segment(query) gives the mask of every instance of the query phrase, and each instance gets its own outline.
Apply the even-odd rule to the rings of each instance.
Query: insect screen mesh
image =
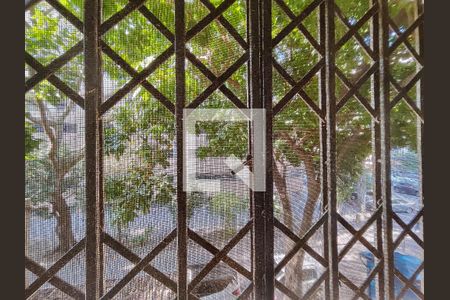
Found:
[[[252,162],[247,159],[255,143],[249,121],[230,122],[207,117],[207,110],[227,110],[250,106],[249,81],[247,0],[185,0],[186,58],[185,82],[176,82],[175,40],[175,0],[104,1],[102,7],[101,52],[103,107],[108,107],[101,116],[104,235],[103,248],[104,267],[103,274],[104,294],[115,299],[172,299],[176,297],[178,278],[177,257],[186,254],[188,293],[204,299],[236,299],[251,287],[253,253],[252,194],[249,187],[229,161],[230,156],[252,170]],[[86,274],[84,244],[86,216],[84,147],[85,141],[83,26],[84,0],[40,0],[25,12],[25,130],[26,157],[25,223],[26,287],[27,298],[39,299],[83,298]],[[323,299],[327,291],[328,273],[327,198],[324,153],[326,91],[323,6],[320,1],[272,0],[272,26],[273,171],[275,299]],[[336,0],[335,14],[336,118],[336,181],[337,185],[339,294],[342,299],[376,299],[383,280],[380,263],[383,257],[379,156],[380,150],[379,116],[380,80],[375,2],[367,0],[353,1]],[[422,9],[411,1],[391,0],[389,4],[389,74],[391,169],[394,258],[395,267],[400,273],[396,278],[396,296],[416,300],[423,290],[423,211],[421,177],[422,86],[420,79],[423,62],[418,20]],[[186,158],[177,157],[177,132],[175,112],[177,83],[186,87],[185,106],[201,112],[191,137],[193,155]],[[177,190],[177,163],[180,159],[196,181],[205,183],[203,189],[186,192],[188,236],[187,249],[177,249],[177,223],[180,217]],[[130,281],[126,276],[137,269],[142,258],[149,261]],[[147,75],[135,85],[142,71]],[[51,276],[44,275],[53,269],[58,268]]]

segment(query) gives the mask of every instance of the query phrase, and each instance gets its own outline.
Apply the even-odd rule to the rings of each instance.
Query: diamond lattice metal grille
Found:
[[[423,1],[381,0],[270,0],[163,0],[40,0],[27,2],[25,9],[25,84],[26,166],[26,200],[25,295],[27,299],[107,299],[138,298],[161,299],[200,299],[206,296],[233,299],[423,299],[423,244],[424,192],[422,187],[424,108]],[[254,122],[227,122],[203,119],[195,124],[195,157],[186,157],[184,109],[265,110],[264,191],[252,191],[226,160],[230,155],[244,162],[239,168],[251,172],[256,169],[251,155],[258,144]],[[211,180],[205,191],[193,192],[184,190],[185,173],[194,172],[196,180]]]

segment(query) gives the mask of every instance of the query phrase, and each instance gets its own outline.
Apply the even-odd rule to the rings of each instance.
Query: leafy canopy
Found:
[[[140,212],[148,211],[152,203],[161,203],[170,205],[174,203],[174,172],[169,169],[174,165],[175,137],[175,121],[173,115],[142,87],[137,87],[106,115],[104,134],[106,159],[122,166],[120,173],[106,179],[106,193],[108,202],[115,203],[120,222],[129,222]],[[276,160],[296,166],[304,166],[304,160],[292,144],[296,145],[313,161],[315,174],[319,173],[320,142],[319,138],[320,120],[297,94],[284,109],[273,119],[274,151]],[[364,160],[371,154],[371,116],[355,98],[351,97],[337,116],[338,197],[345,199],[354,183],[362,172]],[[172,43],[136,10],[104,35],[103,40],[135,69],[139,72]],[[45,4],[35,6],[33,14],[26,17],[33,26],[27,28],[26,49],[43,64],[48,63],[80,40],[80,33],[60,17],[55,17],[55,13]],[[187,47],[215,76],[219,76],[246,51],[216,20],[188,42]],[[246,124],[236,123],[203,122],[198,125],[198,133],[206,133],[209,144],[200,148],[197,154],[201,158],[235,155],[243,159],[248,151],[248,129]],[[299,81],[322,57],[299,30],[295,30],[274,47],[273,54],[274,58],[292,80]],[[336,54],[336,65],[353,84],[373,64],[362,47],[352,37]],[[416,150],[416,117],[405,103],[401,102],[392,110],[392,147],[407,147]],[[175,103],[175,61],[173,55],[146,79],[171,101]],[[404,46],[393,53],[390,61],[393,77],[403,84],[416,69],[416,64]],[[109,96],[129,80],[130,76],[103,54],[105,85],[105,96]],[[187,103],[191,101],[208,87],[211,81],[188,61],[186,77]],[[149,0],[144,5],[174,34],[174,0]],[[238,0],[222,15],[246,41],[246,9],[244,0]],[[245,103],[247,99],[248,71],[244,64],[223,84]],[[369,9],[369,1],[354,1],[338,0],[337,4],[352,25]],[[191,28],[210,11],[198,1],[186,1],[186,14],[187,30]],[[75,87],[81,77],[79,66],[83,60],[80,54],[60,74],[64,81]],[[279,72],[273,70],[273,99],[276,104],[292,88]],[[272,32],[273,38],[291,21],[278,5],[273,4]],[[216,91],[202,104],[200,108],[233,108],[233,104],[220,92]],[[304,86],[304,91],[313,102],[319,105],[320,99],[319,79],[317,74]],[[104,21],[125,6],[128,0],[104,1],[103,15]],[[44,83],[35,88],[35,94],[51,101],[62,98],[61,94]],[[318,14],[317,10],[301,22],[318,42]],[[412,1],[400,0],[391,5],[391,14],[395,17],[411,10]],[[63,0],[63,4],[81,18],[83,0]],[[299,14],[311,1],[284,0],[295,14]],[[367,22],[359,31],[365,43],[371,47],[370,28]],[[373,92],[369,79],[358,91],[369,100]],[[349,90],[341,80],[336,79],[336,95],[338,99]],[[348,30],[340,20],[336,19],[336,37],[337,41]],[[190,207],[198,206],[201,201],[194,201],[191,196]],[[414,99],[415,93],[413,88],[408,95]],[[213,5],[217,7],[222,1],[214,0]],[[408,24],[400,23],[400,27],[403,31]]]

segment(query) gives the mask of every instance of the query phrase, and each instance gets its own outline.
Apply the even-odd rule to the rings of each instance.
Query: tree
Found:
[[[162,203],[174,208],[174,189],[170,188],[174,171],[168,171],[174,162],[171,156],[175,147],[175,120],[170,112],[142,87],[137,87],[105,116],[105,144],[106,154],[116,156],[117,160],[127,163],[120,178],[112,178],[112,190],[106,194],[108,201],[117,201],[117,218],[129,222],[140,212],[146,212],[153,203]],[[319,119],[301,99],[307,97],[318,104],[320,87],[317,75],[305,85],[305,94],[296,95],[274,119],[274,150],[273,165],[274,185],[279,198],[284,224],[301,237],[312,225],[314,212],[320,200],[320,162]],[[371,152],[371,117],[356,99],[351,98],[337,116],[337,145],[338,201],[345,201],[362,171],[362,163]],[[138,12],[134,12],[103,36],[105,42],[136,70],[141,70],[154,58],[171,45],[168,39],[154,27]],[[245,52],[217,20],[188,42],[187,48],[216,76],[220,75]],[[199,158],[228,156],[232,154],[244,160],[247,153],[248,129],[246,124],[234,123],[204,122],[197,127],[198,131],[207,135],[209,144],[197,152]],[[274,50],[274,58],[292,80],[297,82],[319,61],[320,56],[307,39],[297,29],[279,43]],[[336,64],[353,85],[371,66],[371,61],[364,52],[361,46],[352,39],[337,52]],[[392,143],[394,147],[410,147],[414,149],[415,115],[402,103],[393,108],[392,119]],[[173,56],[147,78],[170,102],[175,103],[175,83],[174,60]],[[307,185],[298,187],[307,196],[303,212],[294,211],[288,189],[287,169],[292,166],[304,169]],[[400,48],[391,55],[392,72],[401,87],[407,83],[416,69],[416,65],[406,49]],[[188,61],[186,76],[187,102],[191,101],[212,82]],[[245,0],[238,0],[222,15],[245,40],[246,34],[246,23]],[[146,6],[173,34],[174,30],[173,1],[147,1]],[[303,252],[286,268],[285,284],[300,296],[303,292],[301,285],[303,258]],[[245,66],[238,69],[223,85],[245,102],[247,95],[247,71]],[[414,1],[398,0],[391,7],[392,16],[402,31],[411,21]],[[349,18],[350,23],[357,21],[369,8],[368,1],[341,1],[336,3]],[[125,83],[129,76],[104,55],[105,76],[110,86],[119,87]],[[194,1],[186,1],[187,29],[191,28],[208,13],[208,9]],[[273,98],[276,103],[289,91],[290,86],[279,71],[273,70]],[[204,108],[234,108],[233,104],[220,92],[215,92],[199,107]],[[290,21],[282,8],[274,3],[273,18],[273,36],[277,35]],[[317,40],[317,11],[301,22]],[[104,6],[105,19],[125,5],[128,1],[118,1]],[[308,5],[309,1],[285,0],[286,4],[297,14]],[[359,32],[368,46],[371,42],[369,25],[364,25]],[[338,100],[350,90],[338,79],[336,89]],[[371,89],[369,80],[358,89],[360,94],[370,99]],[[341,37],[347,30],[340,21],[336,21],[337,37]],[[191,210],[201,204],[192,197],[187,199]],[[298,229],[294,226],[295,220],[301,221]],[[212,5],[218,6],[221,1],[215,0]]]
[[[320,190],[320,162],[319,120],[297,95],[274,120],[274,184],[281,203],[283,220],[287,227],[294,231],[294,219],[301,221],[297,234],[302,237],[312,225],[314,212],[319,202]],[[363,169],[363,162],[371,152],[371,117],[356,99],[351,98],[338,115],[337,145],[338,201],[346,201]],[[169,45],[163,36],[153,29],[138,15],[131,15],[126,23],[120,24],[108,42],[135,68],[143,68],[143,53],[160,53]],[[218,77],[244,52],[238,43],[234,41],[217,20],[188,42],[188,49]],[[197,154],[199,158],[228,156],[232,154],[243,159],[247,153],[248,134],[246,124],[205,122],[198,126],[198,133],[206,133],[210,145],[199,149]],[[294,80],[299,80],[321,59],[307,39],[296,31],[285,38],[274,50],[274,58]],[[342,47],[337,56],[337,65],[353,85],[371,66],[371,60],[365,55],[361,46],[352,39]],[[167,109],[160,112],[163,123],[151,113],[155,100],[148,102],[148,93],[139,87],[133,94],[133,102],[147,101],[145,105],[136,104],[137,109],[128,111],[128,116],[122,118],[129,120],[135,118],[147,122],[145,126],[156,127],[164,132],[173,133],[174,119],[165,124]],[[411,134],[415,129],[415,117],[405,105],[399,105],[394,108],[392,116],[392,143],[394,147],[413,143]],[[292,200],[288,192],[286,170],[289,165],[305,169],[306,179],[305,193],[306,201],[304,209],[300,215],[292,210]],[[168,61],[149,77],[149,82],[154,83],[167,98],[174,102],[174,83],[173,60]],[[416,67],[406,50],[402,48],[392,55],[391,63],[394,76],[403,86],[407,83]],[[186,77],[187,101],[191,101],[209,85],[210,81],[188,61]],[[302,294],[301,279],[304,254],[300,253],[286,270],[285,284],[300,296]],[[243,1],[239,1],[223,14],[241,35],[245,36],[246,22],[245,5]],[[245,102],[247,90],[246,67],[237,70],[224,85]],[[411,23],[410,14],[412,1],[399,1],[392,5],[391,13],[395,21],[404,30],[406,25]],[[339,6],[345,14],[351,15],[350,22],[356,22],[369,8],[368,1],[338,1]],[[186,2],[187,28],[191,27],[207,13],[205,8],[194,3]],[[199,107],[204,108],[234,108],[222,93],[215,92]],[[274,3],[273,32],[274,36],[290,22],[286,14]],[[279,101],[290,88],[278,72],[274,70],[274,102]],[[319,101],[319,84],[316,76],[304,88],[312,101]],[[317,14],[313,14],[302,23],[317,38]],[[153,1],[146,6],[154,13],[168,8],[166,2]],[[297,14],[307,5],[309,1],[285,1]],[[365,25],[359,32],[368,46],[371,42],[369,25]],[[370,79],[358,91],[369,100],[371,94]],[[337,79],[337,99],[341,98],[349,89]],[[173,32],[172,15],[160,15],[161,21]],[[348,30],[337,20],[337,37],[342,36]],[[127,32],[124,40],[111,38],[122,35],[118,32]],[[121,130],[121,134],[128,136],[130,132]],[[139,45],[124,49],[123,45]],[[219,1],[212,1],[217,6]]]
[[[58,236],[59,246],[56,250],[63,252],[67,251],[76,243],[72,229],[72,223],[70,209],[66,201],[69,196],[67,193],[69,189],[81,184],[82,177],[75,175],[74,169],[80,163],[84,156],[84,149],[66,150],[64,143],[64,135],[63,130],[66,117],[64,112],[62,117],[50,119],[45,102],[41,100],[36,100],[39,112],[39,117],[27,116],[28,119],[35,124],[42,126],[50,148],[42,154],[42,158],[29,161],[26,167],[34,176],[40,174],[44,176],[35,178],[36,181],[32,180],[31,176],[27,178],[27,189],[30,193],[29,198],[37,200],[51,199],[49,201],[53,207],[54,215],[57,220],[57,227],[56,231]],[[36,189],[36,185],[40,185],[39,191],[31,192]],[[72,108],[66,108],[67,115]]]
[[[28,195],[32,200],[49,202],[53,208],[53,216],[57,219],[56,233],[60,244],[55,251],[66,252],[76,243],[72,227],[71,213],[67,200],[72,192],[80,189],[75,188],[83,183],[81,174],[76,175],[76,170],[84,158],[84,149],[75,143],[72,136],[66,134],[67,128],[67,120],[76,116],[77,109],[75,102],[69,100],[46,80],[37,85],[25,95],[26,110],[25,117],[29,127],[33,126],[40,129],[41,147],[36,155],[37,159],[27,162],[26,166],[27,172],[26,188]],[[80,40],[80,34],[68,26],[65,20],[58,16],[50,6],[45,4],[35,6],[28,11],[25,17],[26,34],[25,39],[26,51],[43,64],[47,64],[63,53]],[[82,65],[82,56],[77,56],[67,65],[59,75],[63,81],[80,93],[82,89],[83,78],[80,74],[79,66]],[[26,69],[26,77],[32,77],[36,72],[30,69]],[[26,137],[26,144],[35,138],[31,133],[31,139]],[[32,142],[32,146],[36,148],[36,144]]]

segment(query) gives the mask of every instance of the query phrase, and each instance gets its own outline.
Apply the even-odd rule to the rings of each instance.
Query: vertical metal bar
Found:
[[[418,118],[418,146],[417,148],[419,156],[420,164],[420,179],[421,186],[420,190],[421,194],[422,205],[424,205],[424,189],[423,184],[424,176],[423,172],[424,168],[424,163],[423,159],[424,157],[424,146],[423,142],[424,128],[424,123]],[[418,49],[418,53],[421,58],[424,58],[424,26],[422,22],[417,29],[417,33],[415,37],[416,46]],[[424,89],[424,80],[421,79],[417,85],[417,102],[418,106],[422,112],[422,115],[425,116],[424,111],[424,96],[425,98]],[[424,7],[423,0],[416,0],[417,5],[416,18],[420,15],[424,13]],[[419,63],[416,61],[417,71],[420,71],[421,67]]]
[[[381,162],[380,125],[379,121],[380,113],[380,73],[378,69],[371,78],[371,98],[376,115],[376,119],[372,119],[371,123],[372,139],[372,152],[373,180],[372,184],[373,190],[373,204],[376,209],[381,203],[382,196],[381,193]],[[379,54],[379,29],[378,12],[372,19],[370,24],[371,44],[374,53]],[[377,248],[382,254],[383,248],[383,227],[381,215],[376,222],[376,236]],[[378,295],[378,299],[383,300],[384,298],[384,275],[381,270],[378,275],[378,287],[377,291]],[[371,0],[371,5],[378,5],[377,0]],[[378,60],[373,63],[379,63],[379,60]]]
[[[422,205],[425,205],[425,195],[423,181],[424,183],[424,142],[425,124],[417,117],[418,130],[417,141],[417,150],[420,162],[419,166],[420,180],[420,198],[422,202]],[[418,26],[416,37],[416,45],[418,49],[418,54],[424,59],[424,27],[423,23]],[[421,111],[423,116],[425,116],[424,111],[424,80],[421,79],[417,86],[417,98],[418,105]],[[423,0],[416,0],[417,6],[417,16],[424,13],[424,7]],[[422,234],[422,238],[425,242],[424,220],[426,216],[422,216],[421,227]],[[424,276],[422,276],[421,285],[421,290],[424,291]],[[416,61],[418,72],[421,67],[420,64]]]
[[[320,119],[320,141],[321,147],[320,152],[321,174],[322,208],[323,213],[328,213],[328,204],[327,181],[327,123]],[[322,111],[326,110],[327,99],[326,76],[326,68],[321,68],[319,76],[319,90],[320,108]],[[325,49],[326,31],[325,33],[326,23],[325,19],[326,17],[326,10],[325,3],[322,3],[319,7],[319,21],[318,19],[320,45]],[[324,253],[324,257],[328,262],[329,258],[328,252],[329,247],[328,240],[328,226],[324,225],[323,228]],[[329,280],[326,279],[324,293],[325,299],[330,299],[330,287]]]
[[[248,27],[249,33],[250,77],[249,83],[250,109],[263,108],[263,104],[261,92],[261,77],[262,73],[261,66],[261,41],[260,36],[261,32],[260,27],[260,1],[256,0],[249,0],[248,3]],[[254,261],[253,262],[253,299],[266,299],[265,292],[265,240],[264,199],[264,192],[260,192],[252,191],[253,197],[253,211],[254,215],[253,228]],[[254,138],[250,135],[250,139]]]
[[[185,104],[186,91],[185,80],[185,59],[186,55],[185,46],[186,41],[185,24],[185,5],[184,0],[175,0],[175,40],[174,45],[175,49],[176,71],[176,102],[175,109],[176,123],[177,167],[177,263],[178,275],[177,300],[184,300],[188,299],[187,268],[187,200],[186,193],[183,188],[184,176],[183,134],[183,111]]]
[[[25,207],[24,205],[25,211],[25,238],[24,236],[25,256],[26,258],[29,257],[29,235],[30,235],[29,231],[30,227],[30,223],[32,208],[31,199],[29,198],[25,198]],[[25,289],[28,287],[31,282],[29,282],[29,275],[28,277],[25,271]]]
[[[251,251],[250,255],[251,263],[251,269],[253,274],[254,266],[254,258],[255,254],[254,251],[255,247],[254,242],[254,230],[252,229],[250,233],[250,247]],[[246,37],[248,42],[250,39],[250,19],[249,17],[250,13],[249,4],[249,0],[246,0],[246,25],[247,23]],[[249,187],[248,192],[249,192],[250,218],[253,219],[254,215],[254,203],[253,194]],[[250,154],[252,150],[251,129],[251,121],[248,124],[248,150]],[[247,107],[251,108],[251,92],[247,85]],[[247,63],[247,78],[251,78],[251,74],[250,59]],[[246,83],[249,85],[249,82]],[[251,164],[250,167],[251,170]]]
[[[101,102],[101,95],[102,91],[101,86],[101,54],[99,40],[99,30],[101,18],[101,0],[86,0],[84,11],[84,43],[85,65],[85,147],[86,173],[86,299],[97,299],[100,297],[101,277],[101,261],[100,257],[101,239],[100,207],[99,194],[99,146],[101,142],[99,139],[99,106]]]
[[[422,205],[424,205],[424,189],[423,184],[424,180],[424,176],[423,172],[424,168],[424,146],[423,142],[424,128],[424,122],[421,122],[418,117],[418,124],[419,128],[418,137],[418,150],[420,162],[420,170],[421,186],[420,190],[421,194]],[[418,49],[418,53],[421,58],[424,58],[424,25],[422,22],[418,27],[416,37],[416,46]],[[424,89],[424,80],[421,79],[417,85],[417,96],[418,104],[423,116],[425,116],[424,111],[424,96],[425,98]],[[424,7],[423,0],[417,0],[417,15],[416,17],[424,13]],[[420,68],[420,64],[416,62],[417,67],[419,72]]]
[[[265,167],[266,185],[264,198],[265,198],[265,249],[265,259],[266,289],[265,294],[267,299],[273,299],[274,297],[274,234],[273,197],[273,147],[272,126],[273,122],[272,101],[272,14],[272,0],[262,1],[262,20],[261,24],[262,34],[262,57],[263,79],[263,88],[262,92],[263,96],[264,106],[266,114],[266,163]]]
[[[103,156],[104,152],[103,141],[103,123],[101,118],[98,121],[99,142],[98,151],[98,162],[99,166],[98,179],[99,191],[98,195],[100,211],[99,212],[99,218],[100,232],[103,233],[104,229],[104,169],[104,165]],[[103,240],[100,241],[99,248],[99,275],[100,279],[99,284],[99,291],[100,295],[104,295],[104,261]],[[102,86],[103,78],[101,78],[100,93],[101,91],[101,99],[103,99],[103,92]]]
[[[334,0],[325,0],[325,46],[326,90],[326,123],[327,163],[327,177],[328,217],[328,251],[329,267],[330,299],[336,300],[339,299],[339,284],[337,234],[337,203],[336,180],[336,107],[335,84],[335,25],[334,21],[335,17],[335,5]]]
[[[381,161],[381,193],[383,204],[383,226],[384,230],[383,239],[384,271],[385,298],[390,299],[395,299],[394,280],[394,255],[393,238],[392,234],[393,230],[391,192],[390,139],[390,109],[389,86],[389,19],[388,0],[379,0],[379,38],[380,80],[380,137],[381,151],[380,155]]]

